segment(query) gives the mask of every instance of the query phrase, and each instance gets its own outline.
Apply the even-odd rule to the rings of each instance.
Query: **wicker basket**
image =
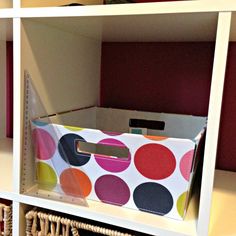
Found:
[[[0,235],[3,236],[11,236],[12,234],[12,207],[4,204],[0,203]]]
[[[131,236],[131,234],[126,233],[122,233],[118,231],[104,228],[104,227],[95,226],[91,224],[79,222],[80,221],[73,220],[50,214],[41,212],[42,211],[30,210],[26,215],[26,236],[67,236],[71,235],[76,236],[80,236],[79,231],[84,230],[91,232],[90,236],[93,233],[110,236]]]

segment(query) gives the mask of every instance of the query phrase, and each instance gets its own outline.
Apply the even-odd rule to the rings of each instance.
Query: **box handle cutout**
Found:
[[[76,150],[80,155],[92,154],[96,155],[100,157],[109,158],[117,158],[128,161],[130,158],[130,153],[128,148],[124,145],[122,145],[118,143],[109,143],[105,141],[97,144],[89,142],[87,142],[83,140],[76,140]]]
[[[150,120],[140,119],[132,119],[132,117],[129,121],[129,127],[136,128],[145,128],[155,130],[164,130],[165,126],[165,122],[163,121]]]

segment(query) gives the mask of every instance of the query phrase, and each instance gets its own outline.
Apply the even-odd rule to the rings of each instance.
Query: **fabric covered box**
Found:
[[[49,117],[50,123],[47,117],[32,121],[32,135],[35,151],[37,174],[37,181],[41,186],[45,186],[52,191],[59,186],[63,193],[74,196],[79,195],[81,191],[87,199],[95,200],[166,216],[177,219],[183,219],[186,211],[192,180],[198,160],[196,154],[206,126],[206,117],[171,114],[133,111],[107,108],[92,107]]]
[[[164,2],[179,1],[184,1],[182,0],[104,0],[104,4],[112,4],[127,3],[141,3],[156,2]]]
[[[26,236],[36,235],[49,236],[70,236],[68,235],[75,236],[101,235],[112,236],[134,236],[134,232],[129,230],[114,227],[110,226],[114,229],[106,228],[98,222],[94,222],[88,221],[81,222],[81,219],[75,219],[60,213],[50,211],[50,213],[43,209],[39,209],[35,208],[27,212],[25,216],[26,222]],[[123,231],[130,231],[128,232],[121,232]],[[96,223],[96,225],[93,224]]]
[[[4,200],[4,201],[0,199],[0,236],[11,236],[12,234],[12,207],[5,204],[6,202],[8,205],[9,201]]]
[[[22,3],[22,7],[55,7],[60,6],[81,4],[82,5],[94,5],[103,4],[103,0],[23,0]]]

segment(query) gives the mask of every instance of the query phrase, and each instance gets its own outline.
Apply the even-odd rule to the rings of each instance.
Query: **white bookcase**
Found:
[[[236,41],[236,35],[235,27],[236,21],[236,4],[234,0],[209,0],[113,5],[99,5],[76,7],[23,8],[28,1],[13,0],[0,2],[0,68],[4,68],[5,62],[4,46],[7,40],[13,40],[14,50],[14,140],[6,139],[1,130],[0,149],[0,198],[12,200],[13,204],[13,235],[24,235],[25,231],[24,215],[31,206],[37,206],[138,231],[152,235],[196,235],[201,236],[212,235],[235,235],[236,210],[235,206],[236,196],[236,173],[225,171],[215,170],[215,164],[222,99],[229,41]],[[33,160],[24,161],[23,156],[24,76],[24,68],[29,71],[40,93],[43,102],[49,114],[80,107],[93,105],[99,103],[99,83],[101,52],[101,41],[128,42],[177,42],[206,41],[215,42],[215,48],[208,117],[208,121],[200,196],[200,203],[195,195],[191,200],[185,221],[178,221],[159,216],[92,201],[88,201],[90,207],[86,207],[24,195],[22,190],[33,187]],[[1,85],[5,83],[5,72],[1,70],[0,75],[1,92],[0,97],[1,110],[4,110],[5,98]],[[22,187],[22,179],[25,175],[27,171],[27,180]],[[88,90],[80,87],[82,83]]]

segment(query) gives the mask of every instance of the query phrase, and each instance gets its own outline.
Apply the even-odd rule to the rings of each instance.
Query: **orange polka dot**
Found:
[[[145,138],[156,141],[161,141],[167,139],[167,137],[161,136],[156,136],[148,135],[144,135]]]
[[[78,169],[72,168],[70,168],[63,171],[60,176],[60,180],[61,186],[63,190],[66,194],[72,195],[76,197],[86,197],[90,194],[92,187],[91,181],[90,180],[88,176],[83,172]]]

